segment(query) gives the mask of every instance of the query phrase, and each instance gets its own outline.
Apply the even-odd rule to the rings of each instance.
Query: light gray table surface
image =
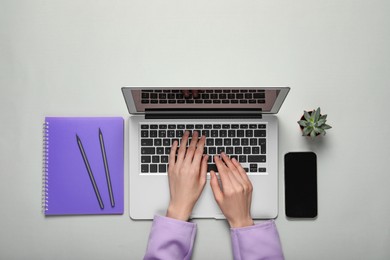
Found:
[[[104,216],[44,217],[41,212],[42,124],[45,116],[129,116],[120,89],[124,85],[155,85],[178,86],[209,85],[258,86],[286,85],[292,88],[279,114],[279,216],[276,221],[286,259],[390,259],[390,169],[390,122],[388,115],[390,92],[390,2],[385,0],[275,1],[172,1],[86,1],[0,0],[0,259],[140,259],[144,255],[151,221],[132,221],[128,215],[128,158],[125,157],[125,213],[120,216]],[[288,220],[284,208],[283,155],[289,151],[310,151],[318,153],[318,192],[319,214],[316,220]],[[229,228],[224,221],[207,220],[194,220],[199,225],[192,259],[232,259]],[[303,110],[321,107],[333,127],[326,136],[314,141],[301,137],[297,122]],[[125,135],[125,156],[129,149]]]

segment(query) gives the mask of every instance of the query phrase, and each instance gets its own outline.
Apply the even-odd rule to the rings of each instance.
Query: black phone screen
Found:
[[[284,159],[285,163],[285,208],[287,217],[298,218],[315,218],[317,215],[317,171],[316,154],[312,152],[292,152],[286,154]]]

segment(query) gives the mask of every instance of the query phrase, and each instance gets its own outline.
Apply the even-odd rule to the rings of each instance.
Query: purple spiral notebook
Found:
[[[124,210],[124,129],[123,118],[119,117],[46,117],[44,125],[44,156],[42,209],[45,215],[69,215],[92,214],[123,214]]]

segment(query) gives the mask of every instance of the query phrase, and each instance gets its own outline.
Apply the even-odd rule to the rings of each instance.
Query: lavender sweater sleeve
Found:
[[[177,220],[166,217],[159,216],[155,216],[152,226],[147,249],[144,259],[148,260],[155,259],[191,259],[194,241],[196,233],[196,224]],[[234,258],[236,260],[259,259],[284,259],[278,234],[274,221],[269,221],[249,227],[231,229],[231,234]]]
[[[158,259],[191,259],[194,240],[196,233],[196,224],[173,219],[171,218],[160,216],[155,216],[152,226],[146,253],[144,257],[145,260]]]
[[[276,226],[273,220],[271,220],[262,223],[247,227],[241,228],[231,228],[231,234],[234,258],[235,260],[266,259],[284,259],[283,255],[280,241]]]

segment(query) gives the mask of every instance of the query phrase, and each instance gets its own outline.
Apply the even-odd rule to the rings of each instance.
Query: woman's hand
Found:
[[[214,156],[214,160],[216,164],[222,184],[222,190],[219,185],[217,177],[214,171],[210,171],[211,177],[210,184],[214,194],[215,199],[232,228],[249,226],[254,224],[250,212],[253,188],[251,182],[248,177],[247,174],[238,161],[234,157],[231,161],[225,153],[221,153],[222,161],[218,156]]]
[[[170,192],[170,201],[166,216],[180,220],[187,221],[191,214],[194,206],[201,194],[206,183],[207,165],[208,155],[203,156],[205,141],[205,136],[203,136],[198,140],[199,133],[194,130],[192,140],[188,148],[186,146],[189,137],[189,133],[187,130],[182,137],[180,148],[178,149],[177,160],[175,157],[178,146],[178,142],[174,141],[171,148],[169,159],[169,165],[168,172]]]

